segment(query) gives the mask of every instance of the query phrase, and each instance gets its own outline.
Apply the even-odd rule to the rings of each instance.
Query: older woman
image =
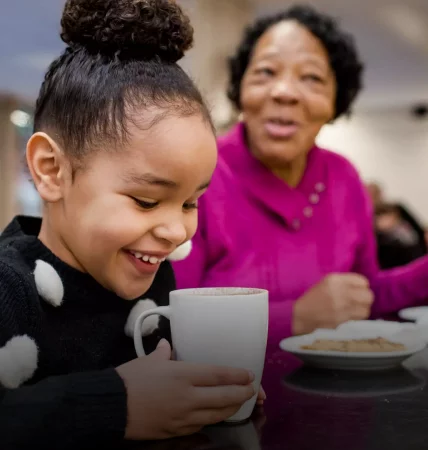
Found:
[[[193,249],[187,260],[174,264],[179,287],[216,286],[240,286],[264,288],[270,290],[270,344],[277,345],[279,340],[290,335],[310,332],[319,327],[334,327],[347,320],[383,316],[407,306],[422,303],[428,296],[428,258],[423,258],[403,268],[386,272],[380,271],[377,263],[372,211],[365,188],[354,167],[341,156],[317,146],[315,140],[321,128],[327,123],[348,112],[360,88],[362,67],[351,37],[342,31],[332,19],[308,7],[294,7],[286,12],[256,21],[247,31],[235,56],[231,61],[231,76],[229,96],[242,113],[242,122],[218,141],[220,156],[217,169],[210,188],[199,204],[199,230],[193,241]]]

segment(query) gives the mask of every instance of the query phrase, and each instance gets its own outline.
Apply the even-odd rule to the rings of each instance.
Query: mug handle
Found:
[[[136,352],[139,357],[146,356],[142,341],[142,325],[144,320],[148,317],[152,315],[157,315],[155,314],[161,315],[170,320],[170,309],[169,305],[164,307],[159,307],[148,310],[142,313],[137,319],[134,326],[134,344]]]

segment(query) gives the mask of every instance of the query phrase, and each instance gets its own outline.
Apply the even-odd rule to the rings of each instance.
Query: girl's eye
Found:
[[[185,203],[183,206],[184,209],[186,210],[190,210],[197,209],[198,207],[198,203],[196,202],[192,203]]]
[[[148,210],[152,209],[158,205],[158,202],[149,202],[138,199],[134,197],[131,197],[137,204],[139,206],[143,209]]]
[[[137,198],[133,197],[131,197],[137,204],[137,205],[143,209],[148,210],[154,209],[159,203],[160,202],[152,202],[141,200]],[[183,205],[183,209],[188,210],[190,210],[197,209],[198,205],[197,201],[192,203],[186,203]]]

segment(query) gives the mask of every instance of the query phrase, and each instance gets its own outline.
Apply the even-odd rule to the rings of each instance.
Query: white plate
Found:
[[[421,307],[417,307],[407,308],[402,310],[398,312],[399,317],[405,320],[417,322],[419,320],[424,316],[428,315],[428,306],[419,306]]]
[[[311,334],[284,339],[280,343],[280,349],[293,354],[307,364],[316,367],[346,370],[381,370],[395,368],[412,355],[424,349],[427,343],[418,333],[416,324],[402,324],[384,321],[351,321],[340,326],[335,330],[317,330]],[[386,352],[347,352],[304,350],[301,346],[310,344],[317,339],[332,339],[332,340],[377,338],[382,337],[404,345],[408,348],[404,351]]]

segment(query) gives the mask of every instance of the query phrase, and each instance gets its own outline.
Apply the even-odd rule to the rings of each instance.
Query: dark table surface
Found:
[[[297,450],[315,449],[320,450],[413,450],[428,449],[428,349],[407,360],[402,368],[378,372],[353,372],[306,368],[296,357],[278,350],[267,354],[263,383],[268,398],[263,409],[256,409],[251,421],[242,425],[220,425],[203,430],[199,435],[147,444],[143,448],[153,450],[221,449],[264,450],[284,449]]]

